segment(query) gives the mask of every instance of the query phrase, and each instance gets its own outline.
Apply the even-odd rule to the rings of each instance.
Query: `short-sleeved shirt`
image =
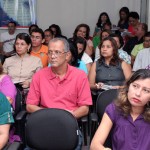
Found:
[[[121,112],[120,113],[113,102],[106,107],[106,113],[109,117],[113,123],[112,138],[112,140],[113,150],[149,150],[150,148],[150,123],[146,122],[143,117],[143,115],[138,116],[138,117],[134,122],[131,116],[130,114],[126,119]]]
[[[78,69],[69,65],[68,66],[67,72],[65,76],[61,81],[60,78],[55,74],[54,74],[51,67],[48,67],[41,70],[35,74],[30,85],[30,89],[28,94],[26,103],[28,104],[35,105],[40,105],[41,107],[48,108],[57,108],[71,110],[76,110],[78,107],[92,104],[91,94],[88,80],[87,76],[84,71]]]
[[[13,117],[11,112],[11,108],[10,104],[7,99],[6,96],[4,96],[1,92],[0,94],[0,125],[13,123],[14,122]]]
[[[47,67],[48,65],[48,47],[46,45],[42,45],[39,51],[35,52],[32,50],[30,54],[32,55],[40,58],[43,65],[43,67]]]
[[[131,56],[132,54],[135,58],[139,52],[140,51],[143,49],[144,49],[143,43],[135,45],[132,51],[131,52]]]
[[[16,33],[12,34],[12,35],[7,32],[5,32],[1,34],[0,37],[0,42],[1,42],[5,43],[3,45],[3,51],[6,52],[10,52],[14,50],[14,44],[16,36]]]
[[[98,61],[100,60],[96,61],[96,83],[101,82],[108,85],[119,86],[124,84],[125,78],[121,65],[121,62],[119,62],[115,65],[114,66],[112,65],[107,65],[103,59],[102,62],[100,62]]]
[[[135,60],[133,67],[133,71],[135,71],[139,69],[145,69],[150,63],[150,48],[146,48],[144,49],[138,53],[138,54]]]

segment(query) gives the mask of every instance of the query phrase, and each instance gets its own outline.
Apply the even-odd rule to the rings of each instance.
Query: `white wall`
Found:
[[[93,34],[94,28],[100,13],[104,11],[108,12],[108,13],[113,24],[117,24],[119,18],[118,13],[120,8],[124,6],[126,6],[132,11],[137,11],[140,15],[140,4],[141,0],[133,0],[135,1],[129,0],[37,0],[37,13],[38,23],[41,28],[45,29],[50,25],[54,23],[59,24],[62,29],[64,35],[68,36],[66,37],[71,37],[74,30],[77,25],[81,23],[86,23],[90,26],[91,30],[91,35]]]
[[[127,6],[130,10],[131,11],[137,11],[140,15],[140,4],[141,0],[91,0],[37,0],[37,24],[44,30],[54,23],[60,25],[61,28],[64,35],[68,36],[66,37],[71,37],[74,30],[77,25],[81,23],[85,23],[89,25],[91,29],[91,35],[93,34],[94,28],[100,13],[104,11],[108,12],[108,13],[113,24],[117,24],[119,18],[118,13],[120,8],[124,6]],[[4,30],[0,30],[0,32],[4,32]],[[18,32],[19,32],[23,31],[19,29]]]

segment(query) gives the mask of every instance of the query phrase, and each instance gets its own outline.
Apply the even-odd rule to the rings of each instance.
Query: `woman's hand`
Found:
[[[95,84],[96,86],[97,91],[98,90],[101,89],[104,84],[101,82]]]

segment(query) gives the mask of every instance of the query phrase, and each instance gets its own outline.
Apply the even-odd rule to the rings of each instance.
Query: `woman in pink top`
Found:
[[[1,63],[0,66],[0,92],[2,92],[7,98],[10,103],[10,105],[11,103],[14,109],[15,107],[15,99],[16,95],[17,91],[16,93],[16,88],[12,81],[11,80],[10,76],[7,75],[3,73],[3,68]]]

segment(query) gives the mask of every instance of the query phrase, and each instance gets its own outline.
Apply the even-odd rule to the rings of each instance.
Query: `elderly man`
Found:
[[[91,93],[87,76],[84,72],[74,67],[70,66],[67,62],[70,56],[69,45],[67,41],[65,39],[61,38],[55,38],[50,41],[48,48],[49,48],[48,53],[49,61],[52,67],[48,67],[41,70],[35,74],[32,80],[26,103],[28,103],[26,107],[28,112],[31,113],[44,108],[58,108],[67,110],[73,114],[76,118],[79,118],[88,114],[89,109],[89,105],[92,105]]]

